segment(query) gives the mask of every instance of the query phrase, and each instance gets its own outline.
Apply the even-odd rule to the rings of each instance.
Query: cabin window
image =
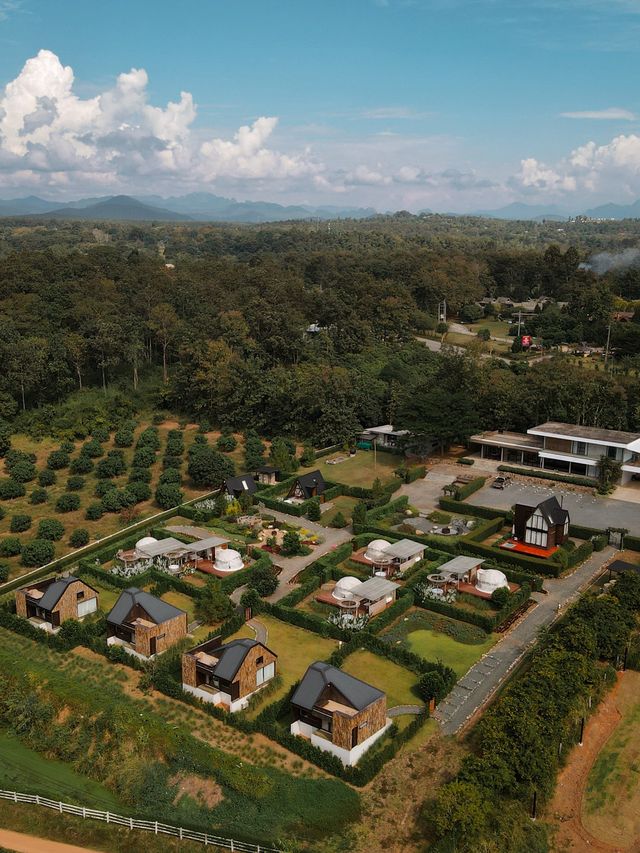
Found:
[[[256,660],[256,665],[258,666],[262,664],[264,660],[264,657],[262,656],[258,656]]]
[[[84,599],[85,594],[84,591],[78,591],[76,595],[76,599],[79,601],[83,599]]]
[[[256,685],[259,686],[265,683],[274,677],[275,673],[275,663],[271,663],[257,670],[256,675]]]
[[[166,637],[166,633],[162,633],[157,635],[156,638],[158,640],[164,639]]]

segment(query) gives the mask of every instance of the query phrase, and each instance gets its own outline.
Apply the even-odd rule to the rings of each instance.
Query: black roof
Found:
[[[315,489],[317,495],[322,494],[326,488],[326,484],[322,473],[317,469],[306,474],[298,475],[297,482],[306,494],[310,496]]]
[[[640,573],[640,565],[636,564],[629,563],[622,560],[615,560],[606,567],[611,572],[621,573],[626,572],[631,572]]]
[[[325,689],[329,686],[334,687],[352,707],[360,711],[364,709],[385,695],[382,691],[322,661],[317,661],[309,666],[292,697],[291,702],[295,705],[311,712],[320,699]]]
[[[142,608],[157,625],[181,615],[187,615],[184,611],[142,590],[132,587],[123,591],[110,612],[106,617],[108,622],[116,624],[123,624],[131,611],[136,604]]]
[[[52,579],[46,587],[43,595],[38,601],[38,606],[45,610],[51,611],[56,605],[68,587],[73,583],[79,581],[88,586],[90,586],[76,576],[69,575],[69,576]],[[25,587],[27,594],[30,589],[43,587],[41,585]]]
[[[225,482],[225,488],[230,494],[241,493],[254,494],[257,490],[257,485],[252,474],[244,474],[228,478]]]
[[[271,466],[264,465],[266,466],[261,466],[257,468],[257,473],[267,473],[272,474],[270,473],[278,474],[281,469]]]
[[[219,638],[215,638],[196,647],[187,653],[191,655],[199,651],[207,652],[219,659],[213,670],[216,676],[227,681],[233,680],[250,650],[257,646],[260,646],[273,654],[266,646],[254,639],[237,639],[222,645],[215,645]]]
[[[556,497],[552,496],[539,504],[536,508],[542,512],[548,522],[554,525],[564,524],[569,515],[568,511],[562,508]]]

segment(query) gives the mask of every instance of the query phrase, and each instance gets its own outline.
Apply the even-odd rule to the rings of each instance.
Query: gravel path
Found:
[[[254,631],[256,636],[255,639],[260,643],[267,646],[268,636],[268,632],[266,627],[263,623],[256,619],[252,619],[247,622],[248,626]]]
[[[547,579],[544,584],[547,594],[534,593],[532,597],[538,602],[537,606],[527,612],[503,638],[468,671],[436,709],[434,716],[440,723],[443,734],[454,735],[463,730],[474,715],[489,702],[496,690],[535,642],[541,629],[548,627],[560,614],[600,573],[603,567],[616,553],[613,548],[607,547],[601,552],[594,553],[586,562],[570,575],[560,579]]]
[[[404,715],[417,715],[423,713],[426,706],[414,704],[416,705],[399,705],[388,709],[387,712],[388,717],[392,718]]]

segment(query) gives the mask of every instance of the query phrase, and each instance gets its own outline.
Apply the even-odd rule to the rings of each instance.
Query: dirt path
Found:
[[[80,847],[7,830],[0,829],[0,846],[19,853],[92,853],[89,848]]]
[[[582,810],[589,774],[600,752],[621,721],[619,705],[622,695],[638,685],[630,680],[625,684],[625,673],[619,673],[617,683],[607,695],[597,711],[586,724],[584,736],[584,745],[574,747],[569,762],[560,773],[554,798],[549,807],[547,819],[558,825],[553,848],[557,851],[596,851],[600,853],[629,853],[640,850],[640,846],[622,847],[609,844],[591,834],[583,825]]]

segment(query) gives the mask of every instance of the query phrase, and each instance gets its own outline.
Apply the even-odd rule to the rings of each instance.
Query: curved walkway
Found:
[[[265,625],[257,619],[253,619],[245,623],[255,632],[255,639],[260,643],[267,646],[268,636],[268,631]]]
[[[425,706],[416,704],[414,705],[398,705],[388,709],[387,712],[388,717],[392,718],[404,715],[418,715],[425,712]]]

